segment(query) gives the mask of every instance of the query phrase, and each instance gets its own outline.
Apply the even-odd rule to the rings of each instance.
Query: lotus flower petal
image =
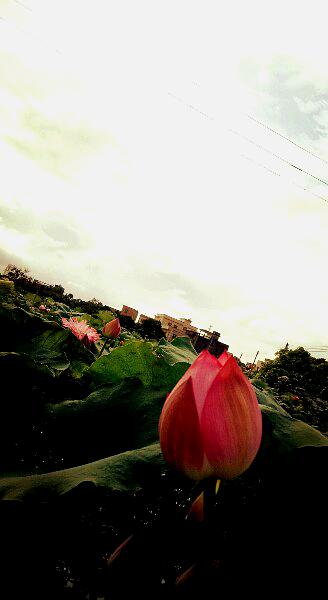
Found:
[[[62,318],[62,323],[63,327],[71,329],[72,333],[80,340],[86,345],[99,340],[100,336],[95,329],[89,326],[85,320],[78,321],[76,317],[69,318],[71,319]],[[85,335],[88,339],[86,341]]]
[[[261,413],[255,393],[250,383],[239,368],[232,355],[222,368],[208,391],[201,419],[201,430],[203,434],[204,451],[209,462],[215,470],[218,477],[229,479],[237,476],[243,472],[249,467],[256,455],[261,441],[262,425]]]
[[[192,382],[190,377],[181,384],[175,392],[169,396],[165,404],[160,420],[160,441],[163,454],[167,462],[176,466],[194,479],[198,479],[203,467],[204,456],[200,426],[197,410],[195,404],[192,399],[193,395]]]
[[[111,338],[115,338],[119,335],[121,330],[119,318],[116,318],[109,322],[104,326],[102,331],[104,335]]]
[[[203,351],[183,376],[169,395],[164,405],[159,423],[160,439],[163,454],[168,463],[174,465],[193,479],[201,479],[211,475],[221,478],[231,479],[239,475],[249,467],[255,457],[260,445],[262,429],[262,418],[256,395],[250,383],[241,370],[232,355],[226,352],[217,359],[207,351]]]

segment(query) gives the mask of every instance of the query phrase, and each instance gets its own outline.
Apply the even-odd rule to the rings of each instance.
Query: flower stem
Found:
[[[102,355],[103,351],[109,340],[109,338],[105,339],[105,341],[102,347],[98,356],[99,359],[101,355]]]
[[[210,478],[197,484],[196,484],[193,490],[195,497],[185,518],[189,520],[194,520],[200,522],[207,521],[211,518],[217,495],[220,487],[221,481],[222,480]]]

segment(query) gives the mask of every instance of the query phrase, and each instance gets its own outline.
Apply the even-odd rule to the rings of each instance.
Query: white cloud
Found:
[[[328,216],[326,204],[292,185],[314,186],[276,158],[228,131],[232,127],[291,161],[323,177],[325,167],[276,136],[250,122],[241,112],[263,113],[263,106],[275,111],[278,100],[267,91],[274,71],[285,64],[274,59],[277,53],[290,57],[284,73],[299,89],[309,81],[320,91],[327,75],[321,51],[313,41],[326,39],[323,22],[317,19],[314,37],[308,12],[297,4],[297,28],[292,3],[276,3],[271,8],[258,2],[232,3],[219,9],[217,2],[189,3],[77,2],[26,0],[32,12],[3,1],[5,23],[0,20],[3,84],[0,94],[1,158],[0,204],[2,247],[30,266],[36,276],[60,283],[82,298],[98,297],[113,306],[128,303],[147,313],[165,312],[191,317],[198,326],[213,325],[235,353],[251,360],[258,348],[263,359],[285,343],[309,345],[323,342],[328,291],[325,278]],[[299,110],[308,115],[322,106],[317,122],[326,127],[325,104],[301,94],[297,99]],[[9,224],[8,207],[30,217],[26,231],[14,228],[13,213]],[[216,118],[212,122],[168,95],[169,91]],[[89,135],[87,143],[71,135],[79,127]],[[240,64],[248,65],[247,84],[240,74]],[[254,163],[259,163],[282,174],[278,178]],[[105,143],[93,144],[91,140],[101,132]],[[325,186],[314,185],[315,193],[326,194]],[[323,153],[326,141],[317,140]],[[39,117],[31,123],[26,113]],[[309,43],[304,47],[305,32]]]

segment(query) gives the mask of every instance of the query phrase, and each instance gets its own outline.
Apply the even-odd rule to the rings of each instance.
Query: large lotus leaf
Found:
[[[49,455],[61,457],[66,465],[78,464],[123,451],[144,446],[158,440],[158,422],[166,394],[166,389],[151,388],[143,385],[140,380],[127,379],[117,384],[100,388],[83,400],[73,400],[47,406],[43,425],[44,437],[48,445]],[[263,436],[260,454],[271,462],[283,455],[302,447],[310,447],[327,444],[327,439],[315,429],[300,421],[296,421],[287,414],[261,404],[263,419]]]
[[[52,307],[52,311],[54,311],[60,315],[62,317],[69,318],[71,315],[71,311],[70,307],[63,303],[57,302],[56,301]]]
[[[197,353],[193,346],[189,337],[182,337],[176,338],[171,342],[170,342],[163,338],[159,341],[156,351],[158,355],[162,356],[169,365],[173,365],[177,363],[183,362],[189,365],[193,363],[197,356]]]
[[[18,349],[28,354],[31,359],[46,365],[54,371],[63,370],[70,366],[70,373],[73,378],[80,378],[94,359],[94,356],[74,335],[69,329],[64,329],[56,323],[53,323],[51,328],[45,331],[39,335],[23,341],[18,344]],[[71,360],[71,365],[68,364]]]
[[[151,389],[144,386],[138,379],[122,381],[118,384],[101,388],[92,393],[83,400],[71,400],[56,404],[47,405],[45,422],[43,426],[44,433],[49,445],[49,451],[53,455],[62,457],[66,464],[77,464],[126,450],[141,447],[158,440],[158,422],[166,394],[166,390]]]
[[[55,329],[60,328],[58,324],[50,321],[38,315],[32,313],[22,308],[14,306],[8,306],[0,305],[0,328],[1,332],[0,343],[0,350],[7,351],[16,351],[19,343],[23,340],[32,338],[42,333],[47,329]]]
[[[327,459],[328,445],[328,438],[314,428],[307,424],[271,407],[260,404],[262,415],[263,428],[261,446],[251,469],[264,473],[273,469],[282,474],[301,472],[320,473]]]
[[[68,333],[64,330],[49,329],[36,337],[18,344],[18,348],[22,354],[24,354],[33,367],[33,363],[45,372],[54,376],[65,370],[69,367],[69,362],[63,348],[67,341]]]
[[[154,478],[158,477],[165,469],[158,442],[149,446],[126,452],[80,466],[51,473],[21,477],[7,477],[0,480],[0,494],[3,499],[47,501],[52,499],[56,496],[64,494],[81,484],[87,482],[113,490],[128,493],[153,484]],[[264,419],[264,453],[262,446],[260,453],[264,459],[264,468],[271,466],[268,457],[276,461],[277,453],[280,458],[291,454],[295,455],[295,451],[300,451],[300,463],[306,465],[309,469],[317,463],[319,455],[310,453],[311,460],[304,459],[304,449],[318,449],[327,446],[327,439],[318,432],[305,424],[287,417],[271,408],[262,406],[262,412]],[[298,465],[294,461],[293,466]]]
[[[49,350],[59,352],[63,349],[66,344],[67,340],[69,336],[69,330],[61,328],[57,323],[55,323],[56,327],[49,328],[41,334],[30,339],[23,339],[18,348],[23,351],[34,351]]]
[[[7,351],[17,351],[29,353],[36,351],[37,348],[47,349],[58,352],[65,351],[68,357],[83,360],[89,364],[94,358],[93,354],[74,336],[70,330],[64,328],[49,316],[48,317],[37,315],[19,307],[0,305],[0,328],[1,332],[0,343],[0,350]]]
[[[270,439],[270,444],[275,447],[275,452],[282,454],[300,448],[311,447],[328,446],[328,438],[319,431],[301,420],[295,419],[286,414],[281,413],[268,406],[261,405],[262,416],[266,426],[265,437]]]
[[[0,352],[1,409],[0,428],[0,461],[1,467],[8,465],[16,465],[15,461],[21,459],[17,457],[18,447],[22,439],[26,440],[33,435],[32,424],[42,404],[43,397],[43,389],[52,388],[54,380],[52,374],[43,366],[23,354],[12,352]]]
[[[140,489],[151,488],[155,481],[166,468],[161,453],[159,444],[156,443],[140,449],[126,452],[80,466],[50,473],[20,477],[7,477],[0,480],[0,498],[7,500],[32,500],[40,502],[49,501],[55,497],[66,493],[83,483],[87,482],[104,487],[112,491],[127,493],[132,493]]]
[[[35,375],[30,364],[27,364],[26,356],[16,352],[0,352],[0,376],[2,396],[5,401],[5,408],[9,407],[15,402],[16,404],[16,395],[14,392],[14,397],[8,402],[6,395],[11,391],[15,391],[18,386],[20,388],[26,384],[27,378],[30,382]],[[2,411],[4,407],[2,402]]]
[[[164,388],[169,392],[182,376],[188,367],[188,363],[177,363],[171,366],[167,364],[163,358],[156,355],[153,351],[153,347],[150,342],[136,341],[131,341],[122,346],[115,348],[111,353],[96,360],[90,367],[89,372],[95,385],[100,385],[119,382],[126,378],[139,378],[146,387]]]
[[[32,353],[26,356],[30,365],[37,366],[39,370],[43,370],[45,374],[48,374],[52,376],[56,376],[69,368],[70,364],[65,353],[61,353],[54,351],[46,349],[37,349]]]
[[[270,391],[261,390],[258,388],[253,384],[259,404],[273,409],[287,416],[289,416],[288,414],[282,407],[275,399],[272,393],[268,392]]]
[[[97,316],[101,321],[104,324],[111,321],[111,320],[115,319],[115,317],[111,311],[107,310],[100,310],[97,314]]]
[[[69,362],[65,354],[46,350],[37,352],[32,355],[26,353],[10,352],[0,352],[0,375],[2,382],[2,390],[6,395],[11,392],[15,395],[17,391],[26,389],[27,385],[31,385],[36,384],[46,377],[54,377],[69,367]],[[11,400],[11,403],[16,402],[16,397]]]

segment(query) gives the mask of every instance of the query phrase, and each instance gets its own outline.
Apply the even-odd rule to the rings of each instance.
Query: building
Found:
[[[138,315],[138,311],[135,309],[125,305],[124,304],[120,312],[122,316],[128,316],[134,320],[132,321],[136,321]]]
[[[168,341],[170,341],[176,337],[183,337],[187,336],[190,337],[194,334],[198,332],[197,328],[191,325],[191,319],[182,318],[180,319],[163,314],[158,314],[154,316],[156,320],[160,321],[163,330],[165,334]]]
[[[209,350],[214,356],[218,357],[226,350],[228,350],[229,346],[219,341],[220,333],[204,329],[199,329],[191,324],[191,319],[183,318],[179,319],[163,314],[157,314],[154,318],[160,321],[167,340],[170,341],[176,337],[188,336],[190,338],[195,350],[199,353],[205,349]]]
[[[199,354],[202,350],[206,349],[218,358],[224,351],[228,351],[229,347],[230,346],[220,341],[219,342],[220,333],[204,329],[200,329],[197,334],[193,333],[191,340],[196,350]]]
[[[143,314],[140,314],[138,321],[139,324],[141,324],[150,319],[152,318],[148,316]]]

